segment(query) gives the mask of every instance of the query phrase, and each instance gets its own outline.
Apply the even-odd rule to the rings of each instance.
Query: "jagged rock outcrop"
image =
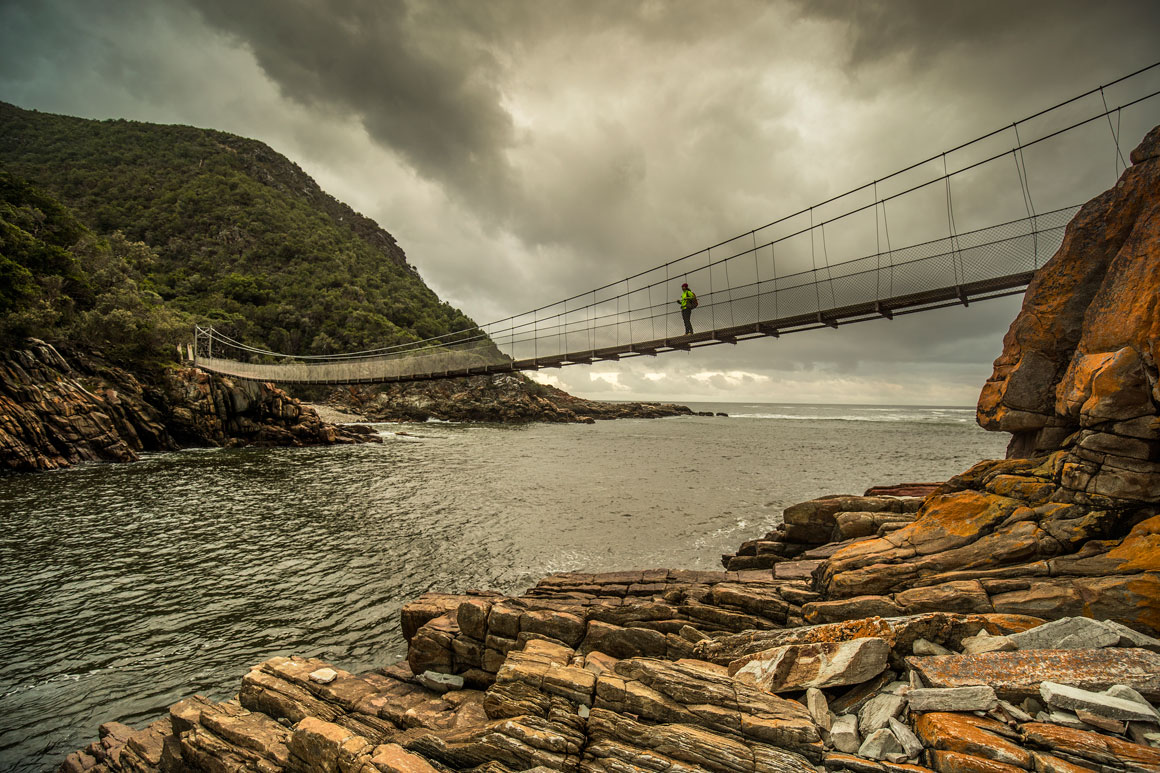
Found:
[[[25,346],[0,353],[0,467],[20,471],[51,470],[83,462],[137,460],[141,452],[166,451],[185,446],[267,445],[305,445],[358,442],[378,437],[322,422],[314,411],[271,385],[231,381],[190,367],[165,372],[157,384],[144,384],[136,376],[83,352],[67,352],[67,358],[42,340],[30,339]]]
[[[333,392],[327,400],[331,406],[363,416],[370,421],[422,421],[433,419],[452,421],[513,423],[540,422],[589,423],[598,419],[637,418],[655,418],[694,414],[690,408],[673,404],[645,403],[615,403],[585,400],[548,385],[538,384],[519,374],[494,374],[420,382],[390,384],[371,387],[348,387]]]
[[[1022,309],[1004,339],[1004,348],[979,399],[978,420],[983,427],[1013,433],[1009,457],[1030,457],[1065,449],[1058,483],[1078,500],[1107,498],[1155,502],[1160,499],[1160,386],[1156,367],[1160,361],[1160,130],[1157,126],[1131,154],[1131,163],[1114,188],[1085,204],[1068,227],[1060,250],[1037,274],[1026,294]]]

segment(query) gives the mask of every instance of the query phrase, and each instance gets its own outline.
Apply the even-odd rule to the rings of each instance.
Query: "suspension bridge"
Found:
[[[209,326],[198,326],[188,353],[199,368],[243,379],[290,384],[384,383],[533,370],[668,353],[898,316],[1022,293],[1038,269],[1056,252],[1080,203],[1107,188],[1127,166],[1124,143],[1135,142],[1160,121],[1160,62],[883,177],[681,258],[523,314],[424,341],[345,354],[302,356],[273,352],[250,346]],[[699,306],[691,313],[695,332],[687,335],[678,302],[684,282],[698,294]]]

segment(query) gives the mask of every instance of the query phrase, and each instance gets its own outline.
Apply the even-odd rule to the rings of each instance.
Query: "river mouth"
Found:
[[[428,590],[492,589],[516,594],[553,571],[661,568],[720,569],[719,555],[772,528],[786,505],[828,493],[859,493],[871,484],[943,479],[979,459],[1001,457],[1006,436],[984,433],[958,415],[869,412],[834,416],[782,406],[755,406],[748,412],[768,418],[689,417],[576,425],[481,426],[440,423],[376,425],[385,443],[321,448],[198,450],[153,455],[129,465],[89,465],[54,473],[0,476],[0,507],[6,527],[0,539],[0,620],[0,770],[51,771],[69,752],[94,740],[98,723],[115,719],[138,727],[194,692],[218,701],[235,694],[247,668],[275,655],[312,655],[355,672],[393,663],[406,654],[398,623],[401,605]]]

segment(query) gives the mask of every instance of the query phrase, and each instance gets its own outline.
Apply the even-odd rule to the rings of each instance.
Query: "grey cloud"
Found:
[[[447,12],[440,4],[412,4],[399,0],[352,0],[343,3],[285,2],[266,0],[238,3],[225,0],[191,0],[209,23],[241,40],[286,96],[319,111],[334,110],[359,117],[373,137],[402,156],[421,173],[476,198],[511,184],[505,152],[515,141],[511,117],[503,107],[495,56],[476,30],[462,24],[443,26],[427,17],[429,12],[438,16]]]
[[[1027,51],[1023,66],[1060,70],[1057,58],[1038,56],[1051,50],[1097,60],[1084,43],[1105,40],[1108,33],[1134,38],[1133,30],[1154,32],[1160,20],[1160,7],[1150,0],[1111,0],[1099,3],[1082,0],[976,0],[969,2],[930,2],[926,0],[793,0],[804,15],[842,24],[848,29],[847,66],[852,68],[899,56],[910,58],[914,67],[926,66],[935,59],[967,53],[976,60],[989,51],[1016,42]],[[1131,27],[1124,25],[1126,19],[1133,20]]]

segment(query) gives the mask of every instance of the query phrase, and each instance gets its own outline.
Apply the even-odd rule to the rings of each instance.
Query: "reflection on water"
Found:
[[[719,555],[770,529],[785,505],[826,493],[859,492],[872,484],[945,478],[980,458],[1001,456],[1006,438],[954,421],[926,421],[920,419],[872,422],[690,418],[514,428],[427,424],[409,426],[410,436],[387,433],[384,444],[307,449],[200,450],[158,455],[132,465],[94,465],[56,473],[0,476],[0,510],[6,527],[0,541],[0,770],[49,771],[70,751],[93,741],[98,723],[116,719],[138,727],[193,692],[220,699],[233,695],[248,667],[276,654],[314,655],[355,671],[394,662],[405,653],[398,622],[400,605],[425,591],[488,588],[517,593],[548,572],[659,567],[719,569]],[[788,411],[787,406],[757,406],[765,415]]]

